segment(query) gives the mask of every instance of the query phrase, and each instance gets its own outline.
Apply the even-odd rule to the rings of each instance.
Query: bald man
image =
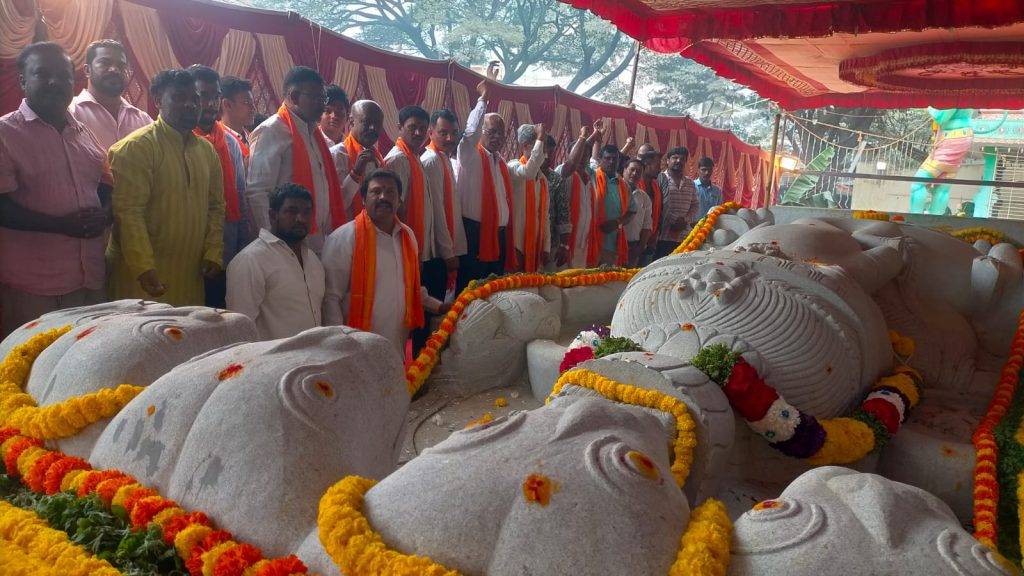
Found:
[[[346,212],[350,221],[363,210],[362,200],[357,191],[365,176],[384,166],[386,162],[376,147],[384,121],[384,114],[379,104],[371,100],[361,100],[353,103],[349,117],[348,134],[344,140],[331,148],[331,152],[336,170],[344,192]]]

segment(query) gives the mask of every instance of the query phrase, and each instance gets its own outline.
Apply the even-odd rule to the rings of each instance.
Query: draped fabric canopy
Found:
[[[280,103],[282,77],[297,63],[317,69],[325,79],[341,84],[352,100],[367,98],[378,101],[385,111],[386,125],[379,144],[386,152],[397,136],[397,109],[407,105],[419,105],[431,110],[441,107],[451,108],[463,122],[475,102],[480,75],[451,61],[434,61],[386,52],[332,33],[292,13],[244,8],[203,0],[0,0],[0,114],[15,109],[21,97],[13,59],[34,37],[41,18],[49,38],[62,44],[80,65],[88,42],[107,37],[120,40],[128,48],[131,70],[126,98],[155,115],[156,111],[147,98],[149,79],[162,69],[199,63],[209,65],[223,74],[245,77],[254,82],[254,100],[262,113],[272,113]],[[760,148],[746,144],[727,131],[709,129],[687,118],[650,115],[633,109],[590,100],[557,87],[539,88],[493,85],[489,112],[501,112],[510,128],[522,123],[544,123],[559,143],[555,159],[563,157],[582,126],[604,118],[609,124],[608,141],[621,146],[627,138],[667,147],[686,146],[692,151],[691,176],[696,174],[696,160],[702,155],[711,155],[719,164],[714,177],[727,198],[751,207],[765,204],[769,156]],[[510,129],[507,150],[517,150],[514,129]]]
[[[963,107],[1024,108],[1024,2],[994,0],[560,0],[565,3],[596,13],[657,52],[681,54],[749,87],[789,109],[835,105],[885,108],[934,106],[942,108]],[[1003,86],[999,91],[988,88],[992,84]]]

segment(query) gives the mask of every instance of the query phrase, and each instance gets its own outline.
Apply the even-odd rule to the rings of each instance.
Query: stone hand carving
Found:
[[[365,494],[365,512],[371,524],[391,547],[406,553],[429,555],[433,560],[461,573],[497,576],[552,574],[661,576],[669,572],[689,517],[689,505],[671,475],[667,443],[668,423],[643,409],[617,404],[602,398],[569,394],[533,411],[516,413],[458,433],[412,460]],[[531,493],[542,498],[527,499],[523,484],[532,476],[533,486],[547,486]],[[320,562],[310,567],[326,571]]]
[[[199,354],[231,344],[257,338],[255,326],[249,318],[241,314],[201,307],[159,308],[131,314],[108,315],[78,326],[57,340],[42,353],[34,364],[26,389],[41,407],[73,397],[124,384],[147,386],[176,366]],[[90,426],[77,435],[57,442],[59,449],[68,454],[86,457],[108,421],[104,420]]]
[[[187,509],[205,511],[242,540],[260,546],[268,555],[292,554],[315,525],[318,498],[337,478],[351,474],[382,479],[397,466],[401,435],[409,402],[401,363],[384,338],[344,327],[314,328],[289,339],[241,344],[204,354],[171,370],[140,394],[113,419],[97,443],[89,461],[97,468],[119,468]]]
[[[925,491],[878,476],[838,467],[822,467],[806,472],[789,485],[778,498],[744,514],[735,523],[732,556],[729,572],[731,576],[757,576],[783,573],[789,576],[817,576],[823,574],[951,574],[967,576],[1003,575],[1012,574],[1002,567],[991,552],[962,528],[958,520],[944,503]]]
[[[70,325],[75,326],[88,323],[103,317],[122,314],[131,314],[149,310],[170,308],[170,305],[154,302],[135,300],[121,300],[93,305],[64,309],[48,313],[33,321],[27,323],[10,334],[0,344],[0,359],[4,358],[16,346],[23,343],[36,334],[52,329]]]
[[[612,335],[633,337],[649,351],[688,360],[703,346],[720,341],[731,345],[737,338],[743,341],[743,348],[772,386],[794,405],[818,417],[834,417],[845,412],[862,399],[863,393],[891,363],[891,352],[882,315],[861,286],[840,270],[746,251],[721,250],[708,253],[692,253],[665,258],[644,269],[629,283],[612,320]]]

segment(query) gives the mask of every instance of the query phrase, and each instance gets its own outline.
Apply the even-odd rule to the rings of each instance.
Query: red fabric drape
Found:
[[[200,20],[190,16],[165,11],[160,13],[161,21],[175,55],[182,66],[189,66],[197,63],[211,66],[220,54],[222,43],[228,31],[228,27],[214,22]]]

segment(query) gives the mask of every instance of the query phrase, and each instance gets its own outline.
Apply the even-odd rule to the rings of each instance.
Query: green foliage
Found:
[[[801,174],[785,191],[781,200],[781,204],[800,204],[809,205],[810,194],[817,184],[820,177],[816,175]],[[812,161],[807,164],[805,170],[810,171],[823,171],[827,169],[835,152],[835,148],[830,146],[824,148]]]
[[[70,492],[47,495],[35,493],[21,485],[19,481],[6,475],[0,475],[0,496],[15,506],[32,510],[52,527],[66,533],[71,541],[78,544],[99,558],[105,559],[127,576],[148,576],[152,575],[183,576],[187,573],[173,546],[169,546],[163,542],[161,529],[153,525],[145,530],[133,531],[122,510],[110,511],[95,494],[88,497],[79,497]]]
[[[1000,553],[1018,566],[1022,559],[1022,551],[1020,545],[1020,518],[1018,512],[1017,479],[1019,473],[1024,471],[1024,447],[1016,441],[1015,436],[1024,414],[1024,386],[1018,385],[1009,409],[993,430],[993,435],[997,445],[997,480],[999,487],[999,497],[997,511],[997,545]]]
[[[612,354],[623,352],[632,352],[643,351],[643,349],[637,342],[625,337],[608,337],[601,341],[594,350],[594,354],[595,358],[600,358]]]
[[[724,385],[728,379],[733,367],[741,358],[740,353],[733,351],[727,346],[723,344],[715,344],[702,348],[691,361],[692,365],[702,371],[714,382],[720,386]]]
[[[885,446],[892,437],[885,425],[872,415],[861,409],[856,409],[849,417],[862,422],[871,428],[875,437],[875,442],[873,452],[876,452]]]

